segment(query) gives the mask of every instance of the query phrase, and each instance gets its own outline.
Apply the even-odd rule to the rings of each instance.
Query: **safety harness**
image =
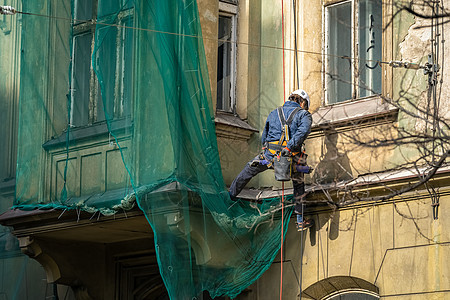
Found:
[[[267,147],[270,153],[274,155],[273,166],[276,180],[281,181],[287,181],[293,178],[303,177],[302,173],[309,173],[313,170],[306,164],[307,153],[306,155],[304,145],[302,145],[300,152],[291,152],[291,156],[282,156],[281,151],[287,144],[290,139],[289,127],[297,113],[301,108],[298,107],[293,110],[286,120],[282,107],[278,107],[277,110],[279,119],[282,126],[282,133],[279,141],[276,141],[267,143]]]
[[[298,111],[302,109],[299,107],[297,107],[292,111],[287,120],[286,119],[283,111],[282,106],[281,106],[277,108],[278,115],[282,128],[282,133],[280,138],[279,141],[268,142],[267,145],[268,149],[271,154],[276,155],[285,147],[286,147],[287,143],[290,139],[289,127]],[[298,153],[292,153],[294,155]]]

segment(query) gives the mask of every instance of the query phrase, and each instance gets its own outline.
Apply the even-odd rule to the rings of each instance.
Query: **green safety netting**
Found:
[[[205,289],[213,297],[224,295],[234,297],[259,277],[270,266],[280,247],[282,224],[285,234],[291,210],[286,208],[282,219],[279,198],[256,203],[231,201],[223,181],[216,139],[207,68],[196,1],[171,0],[113,1],[30,1],[23,1],[22,11],[32,13],[22,16],[22,38],[19,141],[15,208],[23,209],[44,208],[73,209],[110,214],[130,209],[136,202],[153,228],[160,272],[171,299],[196,299]]]

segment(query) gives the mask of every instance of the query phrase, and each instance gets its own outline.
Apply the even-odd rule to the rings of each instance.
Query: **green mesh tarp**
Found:
[[[215,133],[209,80],[196,1],[169,0],[115,1],[30,1],[23,1],[23,11],[34,14],[23,15],[22,53],[21,62],[20,115],[16,207],[21,209],[46,208],[73,209],[110,214],[129,209],[136,202],[153,228],[160,272],[171,299],[195,299],[206,289],[212,297],[223,295],[234,297],[255,280],[269,267],[280,248],[282,220],[286,231],[291,209],[286,209],[282,219],[279,198],[260,203],[234,202],[230,200],[222,176]]]

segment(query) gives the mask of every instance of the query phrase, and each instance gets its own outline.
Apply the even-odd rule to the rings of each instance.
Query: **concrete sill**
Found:
[[[227,138],[232,139],[246,140],[250,139],[251,135],[259,131],[253,127],[246,122],[242,120],[238,117],[230,113],[222,112],[217,112],[215,119],[216,129],[216,133],[217,137]]]
[[[348,102],[322,107],[312,114],[313,122],[312,131],[317,131],[329,127],[339,127],[351,125],[355,125],[363,121],[391,118],[395,117],[398,111],[398,108],[387,102],[380,96],[375,96],[366,98],[355,101]]]

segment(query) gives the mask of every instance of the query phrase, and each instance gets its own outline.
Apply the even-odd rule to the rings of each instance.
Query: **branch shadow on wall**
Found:
[[[339,182],[351,180],[353,177],[349,157],[345,152],[340,152],[337,146],[338,140],[338,134],[336,130],[329,129],[324,132],[324,141],[320,161],[315,168],[312,176],[312,180],[315,185],[320,188],[321,185],[337,184]],[[315,216],[315,223],[310,233],[311,244],[315,244],[316,237],[315,232],[319,230],[327,224],[329,224],[327,229],[329,238],[333,240],[337,239],[339,235],[339,224],[340,216],[339,209]],[[327,188],[323,188],[325,194],[326,192]],[[332,200],[330,196],[328,200]]]

